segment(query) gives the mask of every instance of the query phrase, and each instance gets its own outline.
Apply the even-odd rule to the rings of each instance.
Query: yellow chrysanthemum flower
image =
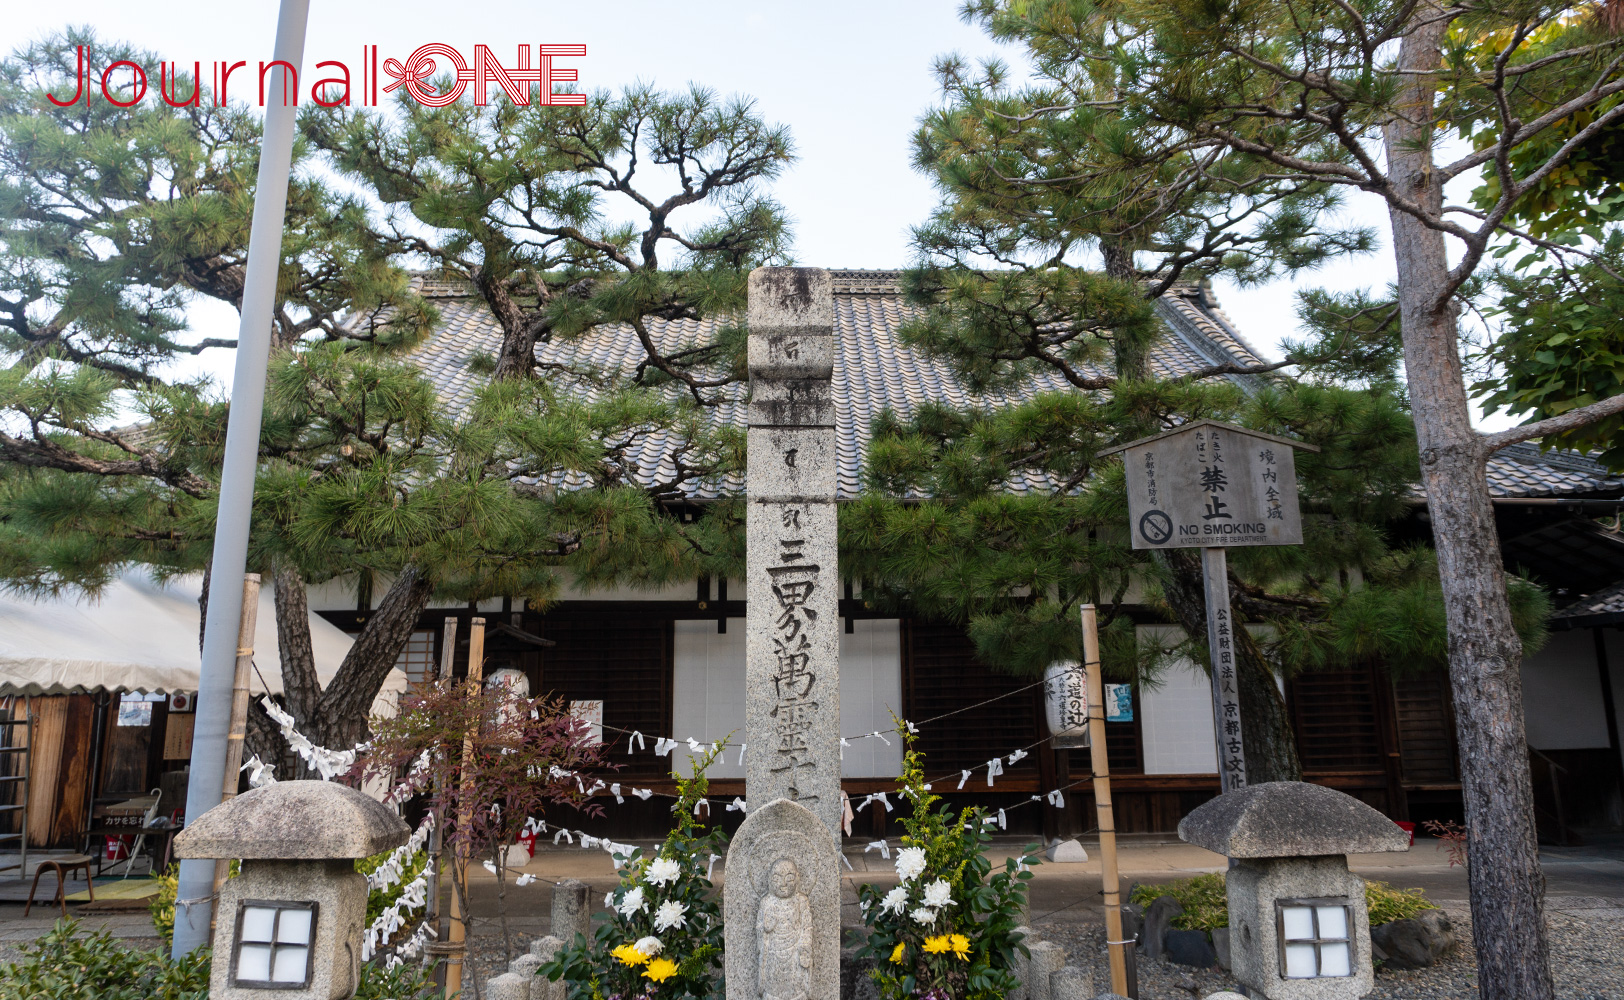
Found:
[[[665,958],[656,958],[648,963],[648,966],[643,975],[657,983],[661,982],[677,973],[678,965],[674,962]]]
[[[924,944],[924,951],[928,954],[942,954],[950,951],[950,940],[948,935],[941,935],[934,937],[926,937]]]
[[[950,938],[952,951],[960,960],[968,960],[969,956],[968,952],[970,946],[970,942],[966,935],[959,934],[953,934]]]
[[[623,944],[613,949],[611,954],[625,965],[635,967],[647,961],[647,957],[630,944]]]
[[[905,955],[905,943],[899,942],[895,947],[890,957],[890,962],[898,964],[903,963]]]

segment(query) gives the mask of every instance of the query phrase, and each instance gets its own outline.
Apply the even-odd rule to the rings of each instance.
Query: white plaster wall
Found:
[[[1521,669],[1526,730],[1529,743],[1537,749],[1570,749],[1605,747],[1609,745],[1593,636],[1590,629],[1551,633],[1545,647],[1523,661]]]
[[[743,741],[745,678],[745,619],[729,619],[727,634],[717,634],[715,620],[674,622],[674,665],[673,736],[680,741],[690,737],[704,741],[719,740],[736,730],[735,742]],[[890,710],[900,711],[900,622],[896,620],[855,621],[853,634],[840,633],[840,694],[843,736],[891,728]],[[890,736],[890,746],[877,739],[859,740],[845,750],[842,772],[845,777],[895,777],[901,770],[900,740]],[[734,747],[712,766],[710,777],[737,778],[745,776]],[[686,770],[689,753],[685,747],[673,752],[673,761]]]
[[[900,654],[900,621],[895,619],[855,620],[853,634],[840,633],[840,659],[841,734],[845,737],[893,728],[892,713],[902,716]],[[844,750],[842,774],[846,777],[896,777],[902,768],[902,749],[899,737],[888,735],[889,745],[877,738],[857,740]]]
[[[742,741],[745,716],[745,618],[731,618],[725,634],[718,634],[716,620],[679,620],[674,623],[674,660],[673,737],[681,741],[691,737],[704,741],[718,741],[737,729],[735,741]],[[743,778],[745,769],[738,763],[738,748],[731,748],[713,765],[708,774],[714,778]],[[673,768],[687,773],[690,754],[685,746],[672,753]]]
[[[1192,662],[1180,661],[1167,665],[1154,687],[1146,686],[1139,692],[1145,774],[1201,774],[1218,772],[1213,730],[1211,685],[1206,673]],[[1161,641],[1160,630],[1148,626],[1140,631],[1147,641]]]

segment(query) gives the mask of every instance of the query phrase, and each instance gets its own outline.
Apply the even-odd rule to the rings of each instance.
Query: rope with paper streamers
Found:
[[[296,730],[293,719],[266,696],[261,700],[268,713],[282,728],[284,739],[326,780],[351,768],[357,754],[367,749],[364,743],[349,751],[332,751],[314,744]],[[610,783],[598,777],[565,770],[554,766],[549,775],[555,779],[574,779],[582,793],[591,796],[605,790],[621,805],[628,794],[645,801],[655,796],[676,799],[676,795],[633,786],[624,792],[622,782]],[[851,737],[842,737],[840,743],[843,749],[856,740],[879,738],[889,746],[888,734],[919,733],[919,727],[970,711],[1044,684],[1047,680],[1039,680],[974,704],[932,717],[919,724],[904,720],[900,726]],[[959,770],[956,790],[962,790],[973,774],[985,770],[988,788],[994,788],[997,776],[1004,773],[1004,765],[1013,766],[1048,740],[1041,739],[972,768]],[[748,743],[705,741],[690,737],[684,740],[655,736],[655,756],[667,756],[684,743],[693,754],[733,746],[741,748],[738,763],[742,766]],[[1000,808],[995,817],[987,816],[986,822],[1007,830],[1007,812],[1032,804],[1045,802],[1055,808],[1065,808],[1065,792],[1091,779],[1084,779],[1043,794],[1033,794],[1028,801]],[[564,839],[588,849],[601,846],[613,855],[618,848],[629,852],[630,847],[580,831],[554,827],[554,846]],[[854,807],[848,802],[844,825],[848,836],[855,813],[875,804],[882,805],[890,813],[895,807],[888,796],[902,794],[905,790],[899,789],[869,793]],[[250,784],[254,787],[275,780],[270,774],[273,766],[263,764],[256,755],[242,767],[250,772]],[[647,737],[639,731],[604,724],[603,728],[627,735],[628,755],[647,748]],[[748,812],[747,801],[736,796],[724,811]],[[703,809],[708,816],[713,813],[709,799],[701,799],[694,807],[695,816]],[[409,790],[414,784],[411,774],[391,795]],[[925,784],[928,791],[935,782],[953,780],[955,773],[949,772]],[[883,840],[870,844],[865,850],[881,849],[883,856],[889,856]],[[515,884],[526,885],[536,877],[521,874]],[[544,833],[548,828],[544,822],[529,818]],[[494,872],[495,866],[487,861],[486,866]]]

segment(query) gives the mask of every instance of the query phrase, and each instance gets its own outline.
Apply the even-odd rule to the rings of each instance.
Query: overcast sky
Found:
[[[422,43],[446,42],[470,58],[474,44],[485,43],[509,66],[519,43],[586,43],[588,55],[575,61],[582,89],[617,88],[640,80],[671,89],[696,81],[723,93],[753,96],[763,116],[791,126],[800,160],[772,189],[794,217],[798,263],[835,268],[892,268],[909,263],[909,228],[925,219],[936,199],[929,181],[909,166],[909,137],[920,113],[940,99],[930,67],[941,53],[1016,58],[958,19],[955,0],[825,0],[817,4],[702,0],[686,3],[622,0],[613,4],[528,2],[438,3],[404,0],[383,5],[312,0],[304,67],[328,58],[359,64],[362,45],[376,44],[381,58],[405,59]],[[103,39],[125,40],[179,62],[245,59],[251,67],[270,56],[277,4],[261,0],[233,4],[172,0],[158,6],[83,0],[74,4],[12,3],[0,31],[0,42],[8,51],[68,24],[92,24]],[[1218,299],[1246,336],[1267,353],[1296,332],[1294,287],[1383,288],[1394,276],[1386,246],[1377,254],[1250,290],[1219,284]],[[198,336],[235,336],[236,318],[229,308],[198,309],[192,318]],[[1349,215],[1387,234],[1385,208],[1371,196],[1355,195]],[[210,351],[200,360],[203,367],[229,378],[227,351]]]

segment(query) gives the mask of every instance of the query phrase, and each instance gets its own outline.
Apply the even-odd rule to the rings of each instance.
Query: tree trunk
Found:
[[[1548,1000],[1554,996],[1543,911],[1544,880],[1538,857],[1520,683],[1521,644],[1513,627],[1485,471],[1486,447],[1470,424],[1470,405],[1462,378],[1455,308],[1449,296],[1445,236],[1408,213],[1390,207],[1406,369],[1448,625],[1450,666],[1466,815],[1472,920],[1481,995],[1485,1000]],[[1449,24],[1428,4],[1419,10],[1416,20],[1432,19],[1405,36],[1398,56],[1405,83],[1398,106],[1401,116],[1386,127],[1384,139],[1393,193],[1421,205],[1429,216],[1441,215],[1443,191],[1431,154],[1435,70],[1441,65],[1440,46]]]
[[[321,685],[315,666],[309,623],[309,614],[306,582],[296,568],[278,565],[273,578],[279,655],[286,708],[301,727],[308,725],[316,713],[322,694]]]
[[[1272,666],[1246,628],[1235,628],[1233,637],[1240,687],[1243,747],[1249,784],[1276,781],[1301,781],[1302,775],[1291,721]],[[1187,635],[1202,641],[1208,636],[1202,565],[1192,552],[1181,550],[1156,550],[1157,560],[1164,570],[1164,592]],[[1231,598],[1232,620],[1240,624],[1246,620]]]
[[[326,745],[318,714],[322,691],[315,665],[309,625],[309,614],[306,582],[296,568],[278,565],[273,578],[279,652],[285,709],[294,717],[298,730],[319,745]],[[300,758],[292,754],[278,735],[277,742],[282,744],[277,756],[283,763],[277,771],[283,777],[309,778],[313,774]]]
[[[371,616],[321,697],[315,728],[320,735],[306,733],[310,738],[333,749],[345,749],[367,738],[370,707],[407,642],[432,593],[432,582],[414,565],[407,565],[396,577],[377,610]]]

